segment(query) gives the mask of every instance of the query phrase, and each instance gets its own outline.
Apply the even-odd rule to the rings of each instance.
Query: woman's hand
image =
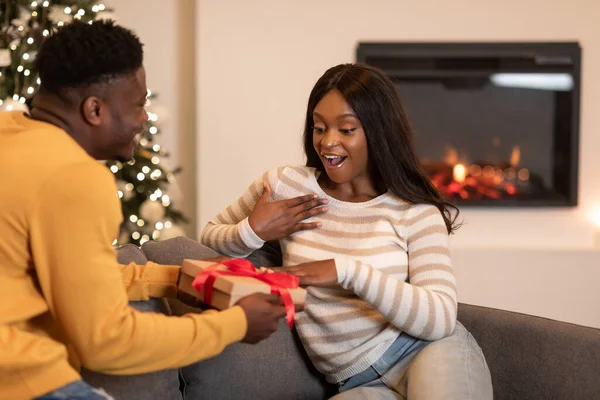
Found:
[[[327,207],[321,207],[328,202],[326,199],[319,199],[316,194],[301,196],[291,199],[269,202],[271,191],[269,184],[265,181],[263,192],[256,204],[249,218],[249,224],[252,229],[262,240],[266,241],[277,240],[288,236],[293,233],[304,230],[313,229],[321,226],[321,222],[302,223],[301,221],[323,213],[327,211]]]
[[[338,276],[334,259],[320,261],[310,262],[288,267],[282,267],[277,269],[278,272],[283,272],[293,274],[299,277],[301,287],[302,286],[331,287],[338,285]]]

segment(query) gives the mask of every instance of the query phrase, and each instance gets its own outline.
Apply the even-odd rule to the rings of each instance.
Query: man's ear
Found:
[[[84,121],[93,126],[98,126],[102,124],[102,119],[106,110],[106,105],[99,97],[95,96],[90,96],[85,98],[82,104],[82,114]]]

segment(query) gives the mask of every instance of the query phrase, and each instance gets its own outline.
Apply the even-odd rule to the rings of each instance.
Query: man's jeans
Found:
[[[66,385],[52,392],[36,398],[35,400],[109,400],[113,398],[109,396],[103,391],[92,387],[83,381],[79,380]]]

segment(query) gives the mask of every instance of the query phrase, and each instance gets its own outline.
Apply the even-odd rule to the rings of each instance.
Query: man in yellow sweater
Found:
[[[133,33],[108,21],[88,24],[77,22],[67,25],[44,42],[35,61],[41,77],[41,87],[33,102],[30,115],[17,112],[0,113],[0,168],[3,188],[0,200],[0,399],[66,398],[65,393],[76,392],[81,399],[106,398],[102,394],[82,382],[78,370],[80,366],[107,374],[135,374],[183,366],[218,354],[228,345],[239,341],[258,342],[276,330],[278,319],[285,315],[284,309],[273,296],[255,295],[247,297],[226,311],[176,317],[137,312],[128,306],[128,301],[176,295],[180,267],[151,264],[119,266],[111,243],[117,235],[122,216],[113,176],[98,160],[115,159],[125,161],[133,156],[135,137],[148,117],[145,110],[146,90],[142,45]]]

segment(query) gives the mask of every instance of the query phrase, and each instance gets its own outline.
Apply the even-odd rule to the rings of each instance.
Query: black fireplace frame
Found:
[[[458,66],[462,72],[471,65],[476,72],[527,72],[528,67],[533,72],[569,72],[572,76],[574,85],[571,92],[571,117],[569,122],[570,130],[567,140],[562,140],[561,135],[554,135],[555,160],[558,155],[557,147],[568,147],[567,151],[562,152],[566,157],[567,172],[555,167],[553,173],[554,187],[559,186],[565,197],[560,199],[539,199],[523,200],[511,199],[455,201],[458,206],[471,208],[484,207],[575,207],[578,203],[581,71],[582,50],[578,42],[359,42],[356,55],[357,62],[373,65],[383,70],[392,80],[413,77],[438,77],[451,76],[456,73]],[[555,124],[565,124],[565,121],[555,121]],[[561,181],[566,181],[566,185],[560,185]]]

